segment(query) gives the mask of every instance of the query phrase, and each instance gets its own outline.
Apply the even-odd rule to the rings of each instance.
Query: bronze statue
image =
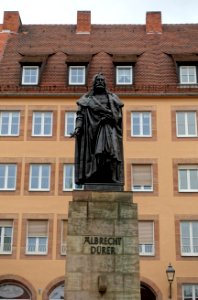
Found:
[[[104,75],[100,73],[94,76],[93,85],[91,91],[81,97],[77,102],[78,107],[75,130],[72,136],[76,136],[75,157],[75,180],[76,184],[104,184],[119,185],[123,187],[124,182],[123,167],[123,156],[122,133],[122,110],[123,104],[116,95],[107,91]]]

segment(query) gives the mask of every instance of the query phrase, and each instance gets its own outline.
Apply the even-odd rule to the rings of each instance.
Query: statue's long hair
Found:
[[[92,96],[95,94],[95,84],[98,77],[102,77],[104,79],[105,89],[105,93],[108,94],[108,92],[106,88],[106,84],[105,77],[103,74],[104,73],[99,72],[101,73],[96,73],[98,74],[94,75],[92,82],[92,87],[88,93],[87,92],[87,97]]]

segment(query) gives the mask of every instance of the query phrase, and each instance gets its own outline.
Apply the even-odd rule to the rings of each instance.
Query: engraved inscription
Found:
[[[90,254],[107,255],[114,255],[118,253],[118,247],[122,246],[122,238],[120,237],[110,237],[92,236],[85,236],[84,241],[84,245],[86,245],[90,246],[89,248]]]

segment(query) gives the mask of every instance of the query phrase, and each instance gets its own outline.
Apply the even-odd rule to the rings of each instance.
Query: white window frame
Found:
[[[183,256],[198,256],[198,244],[197,242],[197,247],[194,243],[195,238],[198,242],[198,235],[197,236],[193,236],[193,223],[197,223],[198,226],[198,221],[181,221],[180,224],[180,236],[181,254]],[[189,236],[184,236],[184,234],[182,232],[182,224],[184,224],[184,223],[188,224],[189,230]],[[183,242],[184,239],[188,240],[189,244],[188,242],[189,245],[184,245]],[[185,250],[186,248],[186,252]],[[196,248],[196,252],[195,250]]]
[[[198,192],[198,165],[182,165],[178,166],[178,188],[179,192]],[[190,173],[192,170],[196,170],[197,176],[197,187],[196,189],[192,189],[191,186],[191,178]],[[186,180],[187,178],[186,184],[187,188],[182,188],[181,185],[181,172],[182,170],[186,171]]]
[[[187,287],[191,289],[192,299],[192,300],[196,300],[197,298],[196,292],[194,291],[198,290],[198,284],[183,284],[182,287],[182,300],[189,300],[189,297],[191,300],[191,296],[189,296],[185,297],[184,291],[185,293],[185,288]]]
[[[29,191],[50,191],[51,175],[51,165],[49,164],[31,164],[30,167],[29,185]],[[33,188],[31,185],[32,179],[32,169],[33,167],[37,167],[38,169],[38,177],[37,175],[38,184],[37,188]],[[48,186],[47,188],[43,188],[42,186],[42,182],[43,176],[42,178],[43,167],[45,167],[48,166],[48,177],[47,175],[48,182]]]
[[[39,66],[23,66],[22,71],[22,85],[38,85],[39,79]],[[34,70],[36,71],[36,75],[35,80],[34,82],[26,82],[25,79],[26,75],[25,74],[26,70],[29,70],[27,69]],[[31,78],[31,75],[30,76]]]
[[[65,112],[65,135],[66,137],[70,137],[73,132],[74,132],[75,128],[76,112]],[[68,126],[71,126],[72,128],[71,132],[68,132]],[[69,121],[71,115],[73,120],[72,123],[73,121],[72,125]]]
[[[195,65],[194,66],[192,65],[184,65],[186,66],[181,66],[179,67],[180,81],[181,84],[196,84],[197,82],[197,69]],[[194,75],[194,80],[192,82],[189,80],[191,75],[190,74],[190,69],[193,69],[194,72],[193,77]],[[184,77],[183,72],[185,70],[187,71],[187,75],[184,76],[187,76],[188,79],[185,82],[183,79],[183,75]]]
[[[29,237],[28,235],[26,243],[26,254],[37,255],[46,255],[48,252],[48,237],[39,237],[31,236]],[[30,250],[29,239],[31,238],[35,238],[35,251],[30,251],[29,248]],[[40,248],[40,239],[43,239],[44,238],[46,239],[45,246],[45,251],[41,251],[39,250]]]
[[[68,163],[64,164],[63,169],[63,191],[71,191],[75,189],[81,190],[84,188],[80,185],[76,185],[75,182],[75,173],[74,164],[66,164]],[[72,173],[70,177],[69,178],[71,186],[72,187],[66,187],[66,177],[65,179],[66,175],[66,168],[68,167],[72,168]]]
[[[19,136],[20,126],[20,112],[18,111],[1,111],[0,114],[0,136]],[[5,124],[3,121],[4,121],[4,118],[5,114],[8,114],[8,123]],[[17,123],[16,125],[13,121],[14,114],[17,114]],[[7,133],[3,133],[2,130],[3,126],[7,125]],[[13,127],[17,127],[17,129],[16,133],[12,133],[12,129]]]
[[[4,168],[3,173],[4,173],[2,178],[3,178],[4,183],[3,181],[3,187],[0,187],[0,191],[12,191],[16,190],[16,185],[17,169],[17,165],[15,164],[0,164],[0,168]],[[9,176],[10,168],[11,168],[14,167],[14,176]],[[13,183],[13,187],[9,187],[9,180],[13,178],[14,179]]]
[[[53,113],[50,111],[35,111],[34,113],[33,111],[32,122],[32,136],[41,137],[47,137],[52,136],[53,120]],[[35,119],[38,117],[39,114],[41,119],[40,128],[40,133],[36,134],[35,131],[35,126],[37,126]],[[50,130],[49,133],[45,133],[46,119],[48,113],[50,117],[50,124],[47,126],[50,126]]]
[[[86,74],[86,67],[84,66],[69,66],[69,85],[85,85],[85,84],[86,79],[85,81]],[[72,72],[76,69],[81,70],[83,72],[82,81],[77,80],[75,81],[72,80]],[[78,75],[75,77],[78,78]]]
[[[0,226],[2,229],[1,228],[0,244],[0,255],[3,254],[3,255],[6,254],[12,254],[13,238],[13,221],[11,222],[7,220],[0,220]],[[4,250],[5,243],[4,240],[6,236],[5,235],[6,228],[11,228],[11,237],[10,235],[11,240],[9,245],[10,249],[9,251]]]
[[[154,231],[154,222],[152,221],[138,221],[138,223],[147,223],[152,224],[152,243],[144,243],[144,244],[139,242],[139,255],[142,256],[154,256],[155,254],[155,248]],[[139,235],[140,237],[140,234]]]
[[[133,84],[133,67],[131,66],[126,65],[124,66],[116,66],[116,85],[129,85]],[[120,75],[119,72],[125,70],[129,71],[129,76],[130,80],[127,82],[123,81],[125,82],[121,82],[119,79]],[[125,78],[126,76],[127,75],[122,76]]]
[[[144,137],[148,138],[152,137],[152,113],[148,111],[133,111],[135,112],[131,112],[131,136],[134,137]],[[137,135],[134,131],[134,119],[135,115],[139,120],[139,132]],[[149,126],[149,133],[147,134],[144,133],[144,127],[146,126],[144,121],[145,116],[148,116],[149,121],[149,125],[146,125]]]
[[[177,137],[197,137],[197,116],[196,111],[177,111],[176,114],[176,131]],[[189,131],[189,117],[188,119],[189,114],[193,114],[194,116],[194,134],[190,134]],[[179,131],[179,115],[180,115],[183,114],[184,116],[184,125],[183,123],[185,133],[184,134],[180,134]]]
[[[134,164],[133,166],[133,163],[131,167],[132,181],[132,191],[135,192],[153,192],[153,166],[150,164],[146,165],[148,164],[140,165],[142,164]],[[147,166],[149,167],[150,165],[151,174],[150,172],[151,178],[151,183],[152,185],[148,187],[147,187],[144,185],[138,185],[138,186],[133,184],[133,175],[134,177],[133,170],[134,166]]]

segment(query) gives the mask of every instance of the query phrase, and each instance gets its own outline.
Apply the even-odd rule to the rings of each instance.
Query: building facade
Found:
[[[74,129],[76,106],[77,99],[91,88],[93,75],[101,71],[105,75],[108,89],[117,94],[124,103],[123,116],[123,130],[125,177],[125,191],[133,191],[133,201],[138,204],[141,299],[160,300],[169,298],[169,285],[166,275],[167,266],[171,263],[175,270],[175,277],[171,287],[172,299],[185,300],[195,300],[198,296],[198,205],[198,132],[197,124],[198,112],[198,24],[162,24],[160,12],[147,12],[145,25],[91,25],[91,13],[87,11],[78,11],[76,25],[23,25],[18,12],[5,12],[3,22],[0,26],[0,219],[0,299],[17,299],[46,300],[63,299],[65,264],[67,257],[67,231],[68,205],[72,198],[72,190],[83,188],[74,184],[74,139],[69,137]]]

